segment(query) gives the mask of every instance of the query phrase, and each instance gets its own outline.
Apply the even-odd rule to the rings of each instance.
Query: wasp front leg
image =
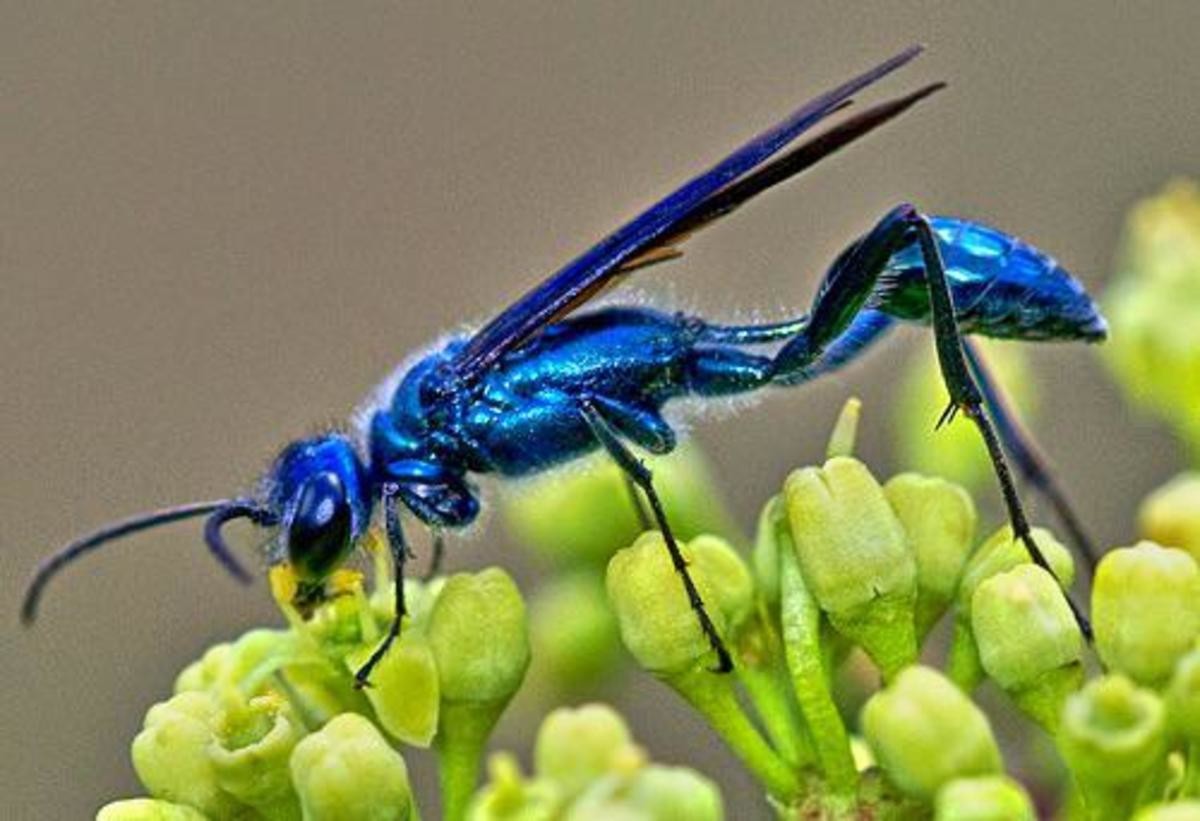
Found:
[[[382,489],[382,503],[384,512],[386,534],[393,562],[394,614],[387,635],[368,660],[355,674],[355,687],[359,689],[370,686],[369,677],[374,668],[383,658],[400,633],[403,619],[407,613],[406,609],[404,589],[404,566],[410,554],[402,527],[397,506],[399,490],[397,483],[385,483]]]

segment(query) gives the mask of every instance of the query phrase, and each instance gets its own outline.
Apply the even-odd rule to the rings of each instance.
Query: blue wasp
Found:
[[[725,325],[687,314],[617,306],[580,313],[579,309],[628,274],[680,256],[682,241],[766,190],[798,174],[944,87],[938,82],[849,116],[783,154],[796,139],[852,104],[851,97],[915,58],[922,49],[916,45],[811,101],[627,223],[527,293],[474,334],[455,337],[392,375],[371,397],[356,432],[327,432],[284,447],[252,496],[162,509],[110,525],[69,545],[43,562],[30,584],[21,615],[31,622],[45,585],[67,563],[111,540],[170,522],[204,516],[206,544],[235,577],[250,580],[221,537],[223,524],[239,518],[278,532],[268,559],[290,561],[301,583],[301,595],[319,597],[325,579],[345,560],[379,514],[395,566],[395,616],[387,636],[355,677],[361,686],[399,633],[405,609],[402,572],[409,553],[401,518],[409,514],[434,532],[434,565],[441,551],[440,533],[472,523],[481,507],[471,474],[529,475],[603,448],[643,495],[722,672],[732,668],[730,655],[710,620],[668,523],[649,472],[630,445],[661,455],[675,447],[676,434],[661,413],[665,403],[683,397],[724,397],[807,382],[856,358],[898,320],[931,325],[950,404],[939,425],[960,410],[978,426],[995,467],[1012,525],[1036,563],[1049,569],[1031,534],[1003,449],[1084,538],[1062,495],[962,333],[1028,340],[1102,340],[1107,325],[1082,286],[1050,258],[1014,237],[965,219],[925,216],[909,203],[896,206],[836,258],[820,283],[807,315],[776,323]],[[1072,602],[1080,628],[1088,635],[1087,621]]]

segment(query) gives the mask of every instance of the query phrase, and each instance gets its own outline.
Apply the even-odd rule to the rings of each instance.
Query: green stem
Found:
[[[475,790],[487,741],[505,704],[453,702],[444,702],[441,706],[435,746],[438,758],[440,787],[442,802],[442,817],[448,821],[460,821],[465,818],[469,804]]]
[[[1173,774],[1168,755],[1163,755],[1159,761],[1142,781],[1137,794],[1136,807],[1141,807],[1168,800],[1174,801],[1180,797],[1174,794],[1172,779]]]
[[[799,783],[796,775],[770,746],[745,714],[737,698],[732,677],[716,675],[705,669],[697,669],[664,680],[702,715],[729,747],[774,798],[788,800],[796,796],[799,790]]]
[[[1137,796],[1136,785],[1122,784],[1115,785],[1096,783],[1080,783],[1080,790],[1087,813],[1087,818],[1091,821],[1126,821],[1132,816]]]
[[[738,663],[735,672],[771,742],[789,764],[797,770],[815,761],[815,755],[797,705],[786,683],[786,670],[783,665],[779,638],[766,614],[760,613],[744,632],[738,648]]]
[[[1164,754],[1143,776],[1129,781],[1113,783],[1097,779],[1083,779],[1076,776],[1075,780],[1087,811],[1087,817],[1093,821],[1123,821],[1132,817],[1140,804],[1161,799],[1161,793],[1153,796],[1147,795],[1152,791],[1151,784],[1160,778],[1166,766],[1166,755]]]
[[[1200,743],[1191,740],[1187,745],[1186,767],[1181,788],[1180,798],[1193,798],[1200,797]]]
[[[866,604],[847,613],[828,613],[829,622],[837,631],[863,649],[878,668],[885,683],[892,681],[900,671],[916,662],[918,654],[913,618],[914,597],[910,594],[895,596],[878,596]]]
[[[310,704],[290,683],[282,670],[276,670],[273,676],[275,684],[287,700],[296,718],[306,732],[311,733],[320,728],[321,724],[317,711]]]
[[[820,610],[804,583],[791,546],[781,546],[780,560],[781,618],[786,658],[795,694],[812,737],[821,766],[827,780],[830,792],[840,796],[849,796],[855,792],[858,779],[845,726],[833,700],[822,659],[820,636]]]
[[[1039,725],[1052,739],[1057,736],[1064,702],[1073,693],[1078,691],[1083,683],[1083,666],[1077,662],[1044,672],[1031,684],[1025,688],[1009,693],[1014,702],[1028,717]]]

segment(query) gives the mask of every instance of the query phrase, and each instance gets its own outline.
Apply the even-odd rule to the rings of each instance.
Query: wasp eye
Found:
[[[335,473],[326,472],[318,474],[304,482],[297,493],[295,507],[287,531],[287,546],[290,559],[298,576],[309,581],[319,581],[327,577],[341,562],[350,549],[352,540],[352,513],[343,483]]]

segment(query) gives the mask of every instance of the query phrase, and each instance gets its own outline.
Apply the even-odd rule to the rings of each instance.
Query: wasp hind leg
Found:
[[[616,429],[607,419],[593,399],[582,399],[579,404],[583,416],[598,441],[636,487],[645,495],[655,522],[661,532],[675,570],[680,576],[691,607],[696,614],[702,629],[717,657],[717,664],[713,672],[727,673],[733,669],[732,657],[715,627],[688,570],[688,566],[669,525],[661,502],[653,485],[651,472],[621,439]]]
[[[395,610],[387,635],[367,661],[355,674],[354,686],[359,689],[370,686],[369,677],[374,668],[384,657],[395,640],[399,637],[403,619],[406,614],[404,590],[404,568],[409,555],[409,551],[400,520],[397,505],[398,500],[397,495],[398,489],[394,483],[384,484],[382,496],[385,518],[385,526],[394,568],[394,588]]]
[[[1006,451],[1025,480],[1051,505],[1092,574],[1095,572],[1101,553],[1089,535],[1058,480],[1048,460],[1028,430],[1024,428],[1014,409],[1004,395],[976,345],[964,338],[963,346],[971,372],[981,389],[988,412]]]
[[[997,477],[1015,538],[1023,543],[1034,563],[1055,575],[1033,536],[996,431],[984,407],[984,397],[967,364],[949,285],[937,240],[926,218],[908,203],[894,208],[869,232],[836,260],[819,288],[805,326],[775,355],[774,364],[776,382],[786,383],[809,372],[826,351],[867,307],[893,254],[915,242],[921,253],[930,303],[935,344],[942,376],[950,397],[950,403],[938,421],[939,427],[960,411],[971,420],[981,434]],[[1064,596],[1084,637],[1091,639],[1091,626],[1080,608],[1064,588]]]

